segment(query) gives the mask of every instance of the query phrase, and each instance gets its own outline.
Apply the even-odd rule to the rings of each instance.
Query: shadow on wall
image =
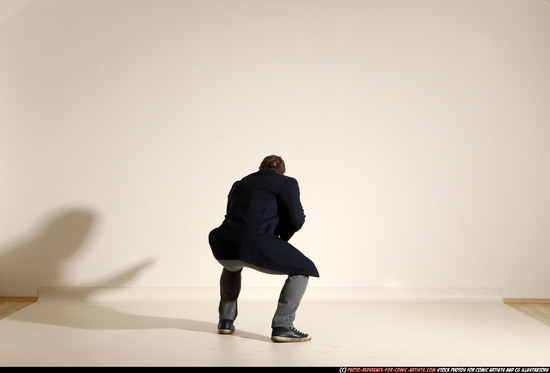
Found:
[[[93,229],[96,218],[95,214],[92,210],[83,208],[73,208],[64,210],[54,215],[34,234],[30,238],[24,239],[10,247],[0,251],[0,296],[36,296],[38,287],[57,287],[72,286],[64,282],[64,274],[70,259],[83,248]],[[111,287],[122,286],[133,278],[142,270],[152,264],[153,260],[149,259],[98,283],[86,287]]]
[[[71,287],[63,281],[64,271],[69,259],[82,249],[93,229],[95,214],[89,209],[69,209],[55,215],[33,236],[7,249],[0,256],[0,295],[7,295],[4,289],[25,289],[36,294],[39,287]],[[148,329],[171,328],[199,332],[217,334],[217,323],[189,319],[158,316],[137,315],[114,310],[100,304],[88,301],[94,293],[106,291],[110,288],[121,287],[154,262],[152,258],[130,267],[97,283],[80,287],[76,290],[66,289],[60,292],[65,295],[55,302],[40,302],[40,308],[31,306],[10,316],[11,319],[32,323],[55,325],[80,329]],[[269,337],[239,330],[236,335],[242,338],[270,342]],[[187,304],[183,306],[182,312],[193,305]],[[17,286],[6,286],[16,282]],[[166,304],[158,304],[162,308]]]

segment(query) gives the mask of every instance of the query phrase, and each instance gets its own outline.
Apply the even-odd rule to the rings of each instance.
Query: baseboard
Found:
[[[550,304],[550,298],[503,298],[503,302],[506,304]],[[0,296],[0,301],[11,301],[32,302],[36,302],[39,298],[35,296]],[[196,291],[202,292],[204,289],[201,291],[200,289],[196,289]],[[279,290],[275,288],[274,293]],[[146,296],[149,295],[150,296],[152,294],[145,294]],[[311,290],[310,290],[310,292],[316,292]],[[270,297],[273,294],[269,294]],[[346,293],[345,289],[343,292]],[[154,297],[150,297],[153,299]]]
[[[0,296],[0,301],[37,301],[38,299],[38,297],[25,296]]]
[[[429,302],[442,303],[470,302],[479,303],[503,303],[502,289],[468,289],[396,288],[308,288],[304,299],[310,302],[390,302],[423,303]],[[219,288],[210,288],[40,288],[38,292],[40,300],[55,299],[79,299],[91,302],[118,301],[185,301],[189,300],[198,301],[216,301],[219,296]],[[271,301],[278,298],[281,288],[257,288],[243,287],[239,299],[243,301]]]
[[[507,304],[550,304],[550,298],[504,298],[503,301]]]

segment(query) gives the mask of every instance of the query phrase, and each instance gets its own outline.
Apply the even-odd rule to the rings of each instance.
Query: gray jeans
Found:
[[[219,318],[224,319],[235,320],[238,313],[237,301],[241,288],[241,274],[243,267],[251,268],[264,273],[284,275],[286,273],[282,273],[257,267],[240,260],[219,260],[220,264],[224,267],[220,279],[220,291]],[[276,311],[272,320],[272,327],[293,327],[293,323],[295,319],[296,312],[307,287],[309,277],[301,275],[289,275],[280,293]]]

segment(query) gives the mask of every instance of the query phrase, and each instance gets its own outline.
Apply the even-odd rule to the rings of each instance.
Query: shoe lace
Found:
[[[290,330],[297,334],[305,337],[306,335],[307,337],[307,334],[300,331],[294,327],[290,327]]]

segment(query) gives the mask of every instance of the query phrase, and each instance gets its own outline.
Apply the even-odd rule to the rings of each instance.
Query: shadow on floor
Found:
[[[193,332],[217,334],[217,323],[184,318],[144,315],[127,313],[96,302],[89,302],[85,299],[90,295],[83,296],[77,291],[78,297],[68,291],[66,296],[60,297],[54,301],[50,299],[36,302],[9,316],[10,319],[25,322],[59,326],[68,328],[94,330],[166,329],[178,329]],[[231,336],[271,343],[270,337],[237,329]],[[39,312],[32,308],[39,303]],[[180,302],[177,307],[182,307]],[[184,314],[185,309],[181,309]]]

